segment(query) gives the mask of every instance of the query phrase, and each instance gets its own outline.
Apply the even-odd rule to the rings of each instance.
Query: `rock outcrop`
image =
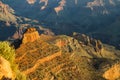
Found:
[[[98,12],[101,12],[103,14],[109,14],[111,12],[109,11],[105,8],[105,7],[109,5],[114,6],[116,5],[114,0],[108,0],[107,2],[104,0],[93,0],[92,2],[88,2],[86,6],[87,7],[91,9],[92,11],[96,11],[96,7],[97,8],[101,8],[101,10],[99,9],[100,11]]]
[[[108,70],[103,74],[103,77],[108,80],[119,80],[120,78],[120,62],[114,65]]]
[[[28,4],[34,4],[36,1],[37,0],[27,0]]]
[[[40,37],[38,31],[37,32],[35,28],[28,28],[26,32],[24,33],[22,43],[24,44],[29,42],[33,42],[39,38]]]
[[[59,39],[56,41],[56,45],[63,51],[69,53],[74,51],[81,50],[81,46],[77,40],[71,37],[63,36],[60,37],[63,39]]]
[[[101,41],[99,40],[98,40],[91,38],[88,36],[84,34],[77,33],[73,33],[73,37],[79,41],[81,42],[79,43],[86,45],[94,47],[95,51],[97,52],[101,52],[103,50],[103,46]]]
[[[16,20],[16,17],[12,14],[14,14],[14,10],[7,5],[3,3],[0,1],[0,20],[2,21],[6,21],[6,25],[10,25],[9,22],[14,22],[15,24]]]
[[[73,37],[68,36],[64,35],[59,35],[50,37],[47,35],[40,35],[40,39],[39,39],[32,43],[26,44],[27,45],[21,44],[21,45],[16,51],[17,54],[16,55],[17,64],[19,64],[19,68],[21,72],[25,73],[27,77],[27,80],[55,80],[53,79],[60,80],[76,80],[74,79],[81,80],[104,80],[102,76],[103,76],[103,72],[105,72],[105,70],[109,68],[109,63],[112,64],[112,59],[114,58],[115,60],[116,56],[116,52],[112,52],[112,49],[108,50],[107,50],[105,45],[104,48],[103,52],[100,53],[95,51],[95,48],[98,49],[96,48],[100,49],[102,45],[102,44],[99,40],[89,39],[91,38],[87,37],[88,40],[86,40],[86,38],[80,38],[76,39]],[[31,29],[28,29],[25,34],[29,33],[30,34],[31,33]],[[87,41],[81,41],[80,41],[80,39],[84,39]],[[86,43],[87,42],[87,45]],[[28,66],[25,66],[26,65]]]
[[[43,31],[43,34],[53,36],[55,35],[50,29],[39,26],[40,31]]]
[[[0,80],[2,79],[3,80],[9,80],[13,79],[13,74],[12,70],[10,66],[11,66],[9,62],[1,56],[0,57]]]

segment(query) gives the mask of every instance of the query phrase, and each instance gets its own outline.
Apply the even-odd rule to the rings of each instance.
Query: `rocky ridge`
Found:
[[[110,0],[107,1],[109,2],[102,0],[95,0],[92,2],[88,2],[86,7],[90,8],[92,11],[95,11],[97,6],[99,9],[100,7],[104,8],[99,10],[102,11],[102,14],[109,14],[110,13],[106,8],[106,6],[111,5],[111,6],[115,6],[116,5],[116,1]]]
[[[77,33],[73,33],[73,37],[79,41],[80,43],[85,45],[94,47],[95,51],[98,52],[102,52],[103,48],[103,45],[101,41],[99,40],[94,39],[84,34]]]
[[[113,1],[115,0],[105,0],[107,1],[103,0],[92,0],[94,1],[89,2],[91,1],[86,2],[86,8],[89,8],[93,11],[95,11],[97,7],[102,7],[102,8],[99,12],[103,11],[102,12],[102,14],[109,14],[109,12],[106,8],[106,6],[111,5],[112,6],[116,6],[116,2],[119,2],[119,0]],[[66,0],[60,0],[59,2],[57,1],[59,5],[56,7],[54,7],[54,9],[57,14],[61,11],[65,9],[64,8],[68,1]],[[41,8],[41,10],[43,10],[48,6],[49,2],[48,1],[50,0],[39,0],[39,3],[39,4],[44,3],[44,4]],[[35,2],[38,2],[38,0],[27,0],[28,4],[35,4]],[[73,0],[73,1],[77,6],[79,2],[78,0]]]
[[[20,71],[27,75],[27,79],[34,79],[39,80],[48,79],[46,80],[54,79],[52,80],[59,79],[75,79],[88,80],[104,80],[103,74],[102,72],[105,72],[108,67],[110,67],[110,65],[106,68],[106,67],[103,66],[108,64],[108,61],[110,62],[109,64],[113,64],[111,63],[116,61],[113,61],[119,59],[119,56],[114,53],[116,52],[113,52],[107,49],[106,48],[100,41],[89,37],[83,34],[75,33],[74,34],[72,37],[64,35],[56,35],[52,36],[43,34],[41,34],[39,38],[31,42],[28,42],[24,44],[21,44],[19,48],[16,51],[16,61],[19,65]],[[30,33],[33,31],[33,28],[29,28],[31,29],[26,30]],[[100,71],[98,70],[101,70],[101,73]],[[26,36],[29,37],[31,36]],[[85,70],[84,68],[85,66]],[[86,77],[87,75],[87,79]]]
[[[14,14],[14,10],[6,4],[5,4],[0,1],[0,19],[1,21],[5,21],[7,25],[8,24],[9,26],[9,22],[11,22],[15,23],[16,21],[16,17],[12,14]]]

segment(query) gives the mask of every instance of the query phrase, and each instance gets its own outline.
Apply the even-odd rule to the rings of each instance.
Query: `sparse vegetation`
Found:
[[[26,80],[26,79],[25,75],[21,73],[18,69],[18,66],[15,62],[15,49],[12,47],[11,47],[9,42],[3,41],[5,42],[0,42],[0,56],[1,56],[7,60],[10,64],[10,66],[13,72],[14,76],[16,79],[17,80]]]
[[[81,46],[78,41],[73,39],[72,37],[66,36],[56,36],[56,38],[45,38],[45,41],[41,35],[40,38],[40,39],[31,43],[22,44],[16,51],[17,55],[16,60],[19,65],[20,71],[25,72],[27,75],[27,79],[43,80],[45,79],[48,80],[76,80],[74,79],[79,80],[104,80],[104,78],[102,76],[102,70],[100,73],[99,69],[96,68],[95,63],[96,63],[93,58],[96,56],[92,56],[92,54],[98,55],[91,46]],[[59,52],[62,54],[58,56],[51,59],[51,56],[54,56],[55,52],[56,53]],[[101,68],[102,62],[99,64],[98,64],[98,67]],[[92,52],[88,54],[87,50],[89,49]],[[98,62],[99,63],[99,60],[96,59]],[[67,50],[65,53],[64,50]],[[87,56],[90,55],[91,54],[91,56]],[[39,59],[40,61],[40,62],[38,61]],[[69,46],[70,48],[67,47]],[[25,54],[24,56],[22,55]],[[26,65],[28,66],[23,66]],[[110,58],[109,56],[108,58]],[[105,63],[104,65],[106,65]]]
[[[92,54],[97,55],[99,54],[92,48],[89,48],[92,46],[82,46],[82,42],[80,45],[78,41],[78,40],[68,36],[57,36],[54,38],[45,36],[48,37],[44,40],[41,35],[40,38],[41,39],[36,40],[36,41],[24,44],[20,44],[22,45],[16,50],[16,57],[14,51],[15,51],[13,47],[10,47],[10,44],[7,42],[1,42],[2,47],[1,45],[0,48],[2,53],[3,52],[5,53],[0,55],[3,56],[9,61],[10,61],[12,70],[13,70],[16,75],[16,80],[33,80],[31,79],[40,80],[45,80],[43,79],[52,80],[73,80],[77,79],[76,80],[80,79],[81,80],[104,80],[104,77],[103,79],[102,75],[109,66],[108,65],[106,69],[106,65],[111,64],[112,61],[111,56],[109,56],[107,58],[103,56],[105,58],[100,58],[100,60],[99,61],[99,57],[92,56]],[[106,50],[110,53],[107,55],[111,54],[111,51],[110,51],[105,48],[104,52],[105,52],[104,54],[106,54]],[[89,53],[87,52],[88,48],[90,52]],[[114,53],[111,55],[115,55]],[[102,59],[106,58],[105,59],[105,60]],[[64,51],[67,50],[66,52]],[[68,47],[69,45],[69,49]],[[109,60],[109,64],[108,62]],[[18,69],[19,67],[19,71]],[[9,55],[6,55],[7,54]],[[91,56],[88,56],[89,55]]]
[[[0,3],[0,39],[4,40],[8,40],[15,42],[15,45],[19,45],[15,50],[13,46],[11,46],[9,42],[3,41],[5,42],[0,42],[0,80],[12,79],[13,80],[106,80],[104,79],[113,80],[119,80],[120,78],[120,50],[116,50],[116,48],[112,46],[102,44],[101,41],[95,39],[100,39],[107,43],[115,45],[120,48],[119,42],[120,44],[120,33],[119,29],[120,22],[118,13],[120,9],[118,9],[119,3],[116,4],[117,1],[108,0],[107,2],[104,0],[100,2],[96,0],[90,1],[85,0],[79,4],[79,0],[75,0],[76,8],[72,0],[70,3],[66,0],[59,0],[54,4],[61,2],[53,9],[58,12],[62,10],[59,14],[61,15],[55,15],[55,14],[51,7],[52,0],[40,0],[40,3],[45,2],[45,6],[41,4],[42,9],[46,8],[45,10],[41,10],[39,14],[38,10],[36,3],[36,8],[33,4],[32,7],[28,4],[24,3],[26,0],[15,0],[17,1],[9,0],[1,0]],[[43,25],[50,28],[57,34],[65,34],[56,36],[51,30],[40,26]],[[66,34],[70,35],[73,31],[80,32],[85,34],[74,33],[74,35],[68,36]],[[12,41],[18,38],[21,40],[20,45],[16,44],[18,41]],[[115,3],[114,7],[110,7],[109,3]],[[29,0],[31,5],[36,1],[34,0]],[[93,38],[91,38],[84,34],[90,35]],[[47,1],[51,1],[48,5],[47,6]],[[100,13],[104,12],[104,16]],[[50,11],[50,16],[47,16],[49,13]],[[35,29],[30,27],[37,27]],[[29,29],[25,31],[26,27]],[[65,9],[63,8],[66,3]],[[34,19],[40,20],[38,21],[32,19]],[[10,27],[4,27],[8,25]],[[100,5],[105,3],[105,5]],[[10,9],[9,5],[12,7]],[[16,10],[14,14],[14,9]],[[110,11],[107,15],[106,13]],[[83,7],[83,3],[84,5],[84,9]],[[37,14],[33,14],[37,12]],[[118,61],[119,63],[115,63]],[[38,15],[43,14],[40,16]],[[87,3],[85,4],[83,2]],[[88,9],[91,8],[91,12],[90,9]],[[117,15],[117,19],[116,16],[114,16]],[[72,12],[72,17],[71,15]],[[114,25],[114,30],[113,28]]]

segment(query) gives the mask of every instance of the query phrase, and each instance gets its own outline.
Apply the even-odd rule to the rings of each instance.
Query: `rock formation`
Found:
[[[96,11],[96,6],[97,8],[101,7],[103,8],[99,11],[103,11],[100,13],[104,14],[108,14],[110,12],[106,9],[106,5],[108,4],[112,6],[115,6],[116,4],[116,2],[117,0],[116,1],[112,0],[94,0],[90,2],[91,1],[89,1],[84,4],[86,4],[86,8],[90,8],[92,11]],[[58,6],[54,7],[54,11],[58,14],[60,11],[64,10],[64,8],[68,3],[69,5],[69,1],[65,0],[60,0],[58,1],[57,2]],[[38,0],[39,2],[39,4],[44,3],[42,7],[41,5],[41,10],[44,10],[46,8],[48,8],[46,7],[50,4],[50,0]],[[28,4],[36,4],[34,3],[38,1],[36,0],[27,0]],[[73,5],[76,4],[75,5],[79,4],[79,1],[77,0],[73,0],[74,2],[73,1],[74,4],[70,4]],[[81,2],[82,2],[82,1],[81,0]],[[83,0],[83,2],[84,2],[84,1]]]
[[[53,36],[55,35],[50,29],[39,26],[40,31],[43,31],[43,34]]]
[[[35,28],[28,28],[26,32],[24,33],[22,43],[24,43],[24,44],[29,42],[33,42],[39,38],[40,37],[38,31],[37,32]]]
[[[108,80],[119,80],[120,78],[120,62],[114,65],[108,70],[104,73],[103,77],[107,79]]]
[[[81,47],[77,40],[73,38],[69,37],[65,36],[67,37],[65,37],[62,39],[58,39],[56,43],[57,46],[61,49],[62,49],[62,51],[69,53],[70,52],[77,51],[75,50],[80,50]]]
[[[27,1],[29,4],[33,4],[37,1],[35,0],[28,0]]]
[[[90,8],[93,12],[94,11],[97,9],[94,7],[102,7],[104,9],[101,9],[101,12],[104,14],[109,14],[110,12],[104,7],[108,4],[114,6],[115,6],[115,2],[112,0],[108,0],[108,3],[103,0],[95,0],[92,2],[88,2],[86,7]]]
[[[27,77],[27,80],[34,80],[32,79],[39,80],[55,80],[53,79],[61,80],[65,79],[66,80],[75,80],[73,79],[82,80],[103,80],[105,79],[101,79],[104,71],[109,68],[108,64],[112,64],[112,59],[115,59],[116,57],[116,56],[115,52],[112,52],[112,49],[106,49],[106,46],[104,46],[104,48],[103,52],[100,53],[99,50],[103,49],[102,43],[98,40],[92,39],[88,37],[86,39],[86,35],[82,34],[84,35],[80,37],[82,38],[76,37],[74,34],[74,37],[63,35],[59,35],[50,37],[47,35],[40,35],[40,38],[34,42],[26,45],[22,44],[21,45],[16,51],[17,54],[16,55],[17,64],[19,64],[19,68],[21,72],[25,73]],[[32,34],[33,28],[32,30],[31,28],[27,30],[24,35],[27,34]]]
[[[10,66],[10,63],[5,59],[1,56],[0,57],[0,80],[2,79],[3,80],[11,80],[13,78],[13,74],[12,70]]]
[[[63,10],[64,6],[65,6],[67,1],[65,0],[60,0],[58,4],[60,4],[58,6],[54,8],[54,9],[57,14],[61,11]],[[41,8],[41,10],[43,10],[47,7],[49,0],[40,0],[39,3],[44,3],[44,4]],[[27,0],[28,4],[34,4],[36,1],[37,0]],[[75,2],[76,5],[78,1],[77,0],[73,1]]]
[[[54,10],[55,10],[57,14],[62,10],[63,10],[64,5],[65,7],[66,1],[67,0],[62,0],[59,2],[59,6],[54,8]]]
[[[73,33],[73,37],[78,40],[81,41],[79,42],[85,45],[93,46],[96,52],[101,52],[103,50],[103,46],[101,41],[99,40],[98,40],[91,38],[88,36],[84,34],[77,33]]]
[[[0,1],[0,20],[2,21],[6,21],[6,24],[9,25],[9,22],[16,22],[16,17],[12,14],[14,14],[14,10],[7,5],[3,3]]]

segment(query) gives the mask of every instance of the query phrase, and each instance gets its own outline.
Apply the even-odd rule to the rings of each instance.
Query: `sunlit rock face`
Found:
[[[103,7],[102,13],[104,14],[108,14],[110,12],[108,11],[107,11],[105,6],[108,5],[110,5],[115,6],[117,1],[118,2],[120,1],[118,0],[113,1],[115,0],[105,0],[107,1],[103,0],[98,0],[88,1],[90,0],[86,1],[87,0],[83,1],[73,0],[72,1],[64,0],[58,0],[54,1],[54,0],[53,1],[47,0],[39,0],[40,5],[41,3],[45,3],[43,4],[45,5],[41,6],[41,10],[44,10],[48,5],[49,4],[52,2],[53,4],[53,2],[57,2],[58,6],[54,7],[55,12],[58,14],[60,11],[64,10],[64,6],[65,7],[67,3],[68,5],[71,1],[73,3],[70,5],[75,5],[73,4],[78,5],[85,4],[86,7],[91,9],[92,11],[96,8],[94,7]],[[38,1],[35,0],[28,0],[26,1],[30,4],[33,4]]]
[[[31,6],[30,6],[31,4],[33,8],[35,6],[37,8],[39,8],[39,11],[43,11],[47,9],[50,9],[55,11],[56,13],[57,14],[62,11],[66,9],[64,8],[68,8],[72,7],[71,8],[75,7],[79,9],[80,9],[82,10],[76,10],[78,11],[82,11],[83,13],[84,9],[83,11],[82,8],[90,9],[92,11],[98,12],[98,11],[103,14],[109,14],[111,11],[108,10],[109,7],[117,6],[120,2],[119,0],[29,0],[21,1],[19,0],[18,3],[22,3],[20,4],[23,6],[18,8],[28,9],[27,8],[29,9],[30,8],[28,7],[29,5],[31,9]],[[12,5],[17,5],[17,2],[15,2],[14,0],[12,0],[16,3],[14,4]],[[3,1],[6,2],[7,2],[7,0]],[[11,3],[10,0],[9,2]]]
[[[59,2],[59,6],[53,9],[55,10],[58,15],[59,11],[63,10],[64,5],[65,7],[66,0],[62,0]]]
[[[96,7],[101,8],[100,11],[102,14],[109,14],[110,13],[109,10],[105,9],[107,8],[105,7],[110,5],[111,6],[115,6],[116,5],[115,1],[111,0],[105,0],[107,1],[103,0],[93,0],[95,1],[87,2],[87,3],[86,7],[89,8],[93,11],[97,10],[96,9]]]
[[[114,65],[108,70],[104,73],[103,77],[107,79],[108,80],[117,80],[118,79],[119,80],[120,78],[120,62]]]
[[[10,63],[5,59],[1,56],[0,57],[0,80],[12,79],[10,80],[12,80],[13,76],[13,74]]]
[[[48,3],[48,0],[40,0],[39,4],[40,3],[44,3],[44,4],[41,8],[41,10],[44,10],[46,7]]]
[[[37,1],[35,0],[28,0],[27,1],[29,4],[33,4]]]
[[[93,7],[96,6],[104,6],[105,5],[103,0],[94,0],[93,2],[89,2],[87,3],[87,7],[89,7],[92,11],[93,9]]]
[[[56,7],[54,7],[54,9],[57,14],[64,9],[64,7],[66,4],[67,0],[58,0],[60,1],[56,0],[57,3],[58,1],[58,6]],[[41,0],[39,2],[40,4],[43,3],[45,4],[41,7],[41,10],[44,10],[48,5],[49,4],[49,0]],[[27,0],[28,4],[34,4],[36,1],[37,0]],[[74,3],[77,4],[77,0],[74,0]],[[51,2],[52,2],[52,1],[51,0]]]
[[[24,33],[22,43],[24,43],[24,44],[29,42],[33,42],[38,39],[39,39],[40,36],[39,35],[38,30],[37,32],[35,28],[28,28],[30,29],[26,29],[28,30]]]
[[[63,74],[63,72],[60,70],[68,69],[64,72],[67,76],[59,76],[55,75],[55,79],[59,80],[62,77],[62,79],[64,79],[71,80],[72,77],[72,80],[77,79],[80,80],[106,80],[102,78],[103,72],[104,70],[108,69],[110,64],[112,64],[113,60],[112,60],[114,56],[114,59],[116,59],[116,55],[114,51],[113,53],[110,47],[110,50],[106,49],[107,46],[103,46],[104,48],[103,52],[96,52],[95,47],[96,49],[99,45],[103,45],[100,42],[96,43],[98,40],[93,39],[92,44],[90,39],[91,38],[85,35],[75,34],[74,35],[73,37],[72,37],[64,35],[58,35],[50,37],[49,35],[43,35],[41,34],[39,39],[32,43],[22,44],[20,46],[16,51],[17,58],[17,63],[19,64],[19,68],[23,73],[27,75],[27,80],[31,80],[35,78],[36,76],[36,80],[40,80],[38,79],[44,80],[42,79],[50,80],[53,75],[49,75],[48,72],[54,74]],[[42,71],[47,68],[50,68],[45,71]],[[41,72],[43,76],[39,76],[40,74]],[[71,74],[74,74],[74,76],[71,77]],[[117,67],[115,71],[117,72]],[[83,73],[78,73],[80,72],[85,72]],[[93,74],[91,76],[91,73],[95,73]],[[114,79],[110,78],[113,80],[116,80]],[[109,80],[108,78],[105,79]],[[73,68],[70,67],[74,66],[73,67]],[[85,70],[88,69],[87,71]],[[67,74],[69,73],[70,75]],[[76,74],[81,74],[79,75]],[[111,71],[110,73],[112,73]],[[73,63],[70,63],[71,62]],[[28,66],[25,66],[26,65]],[[77,67],[74,67],[75,66]],[[97,76],[98,75],[100,76]]]

